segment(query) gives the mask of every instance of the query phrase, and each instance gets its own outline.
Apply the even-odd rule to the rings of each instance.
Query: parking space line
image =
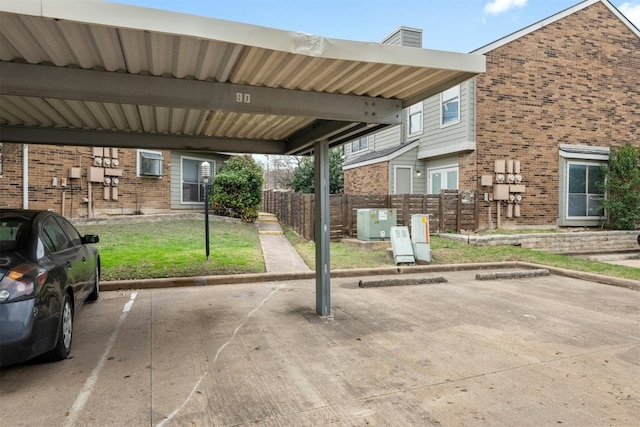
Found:
[[[132,292],[129,300],[125,305],[119,318],[116,327],[109,340],[104,351],[101,356],[99,361],[85,382],[81,390],[73,404],[69,412],[65,427],[72,427],[74,426],[79,414],[82,410],[87,402],[97,381],[100,372],[114,344],[119,331],[127,316],[130,311],[137,296],[137,292]]]

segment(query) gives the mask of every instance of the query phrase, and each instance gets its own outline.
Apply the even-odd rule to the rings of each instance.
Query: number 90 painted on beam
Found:
[[[239,103],[251,103],[251,95],[248,93],[243,93],[237,92],[236,95],[236,102]]]

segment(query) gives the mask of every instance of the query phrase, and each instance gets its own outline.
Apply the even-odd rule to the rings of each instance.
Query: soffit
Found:
[[[97,1],[59,0],[1,0],[0,5],[0,128],[4,142],[50,143],[76,145],[101,145],[256,153],[292,154],[308,152],[316,141],[327,138],[333,146],[401,121],[401,109],[483,72],[486,64],[483,56],[333,39],[208,18]]]

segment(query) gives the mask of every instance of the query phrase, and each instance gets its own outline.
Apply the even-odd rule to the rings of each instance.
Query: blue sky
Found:
[[[423,48],[465,52],[474,50],[574,5],[581,0],[223,0],[116,0],[117,2],[205,16],[318,35],[326,37],[371,42],[379,42],[401,25],[423,29]],[[613,0],[612,4],[622,11],[636,26],[640,28],[640,0]]]

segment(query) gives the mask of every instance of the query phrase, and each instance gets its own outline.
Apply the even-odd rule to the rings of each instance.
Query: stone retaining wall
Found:
[[[518,234],[510,235],[477,235],[441,234],[442,237],[477,246],[496,246],[500,245],[511,246],[517,246],[556,253],[585,253],[625,251],[640,250],[637,239],[640,231],[608,231],[586,232],[551,233]]]

